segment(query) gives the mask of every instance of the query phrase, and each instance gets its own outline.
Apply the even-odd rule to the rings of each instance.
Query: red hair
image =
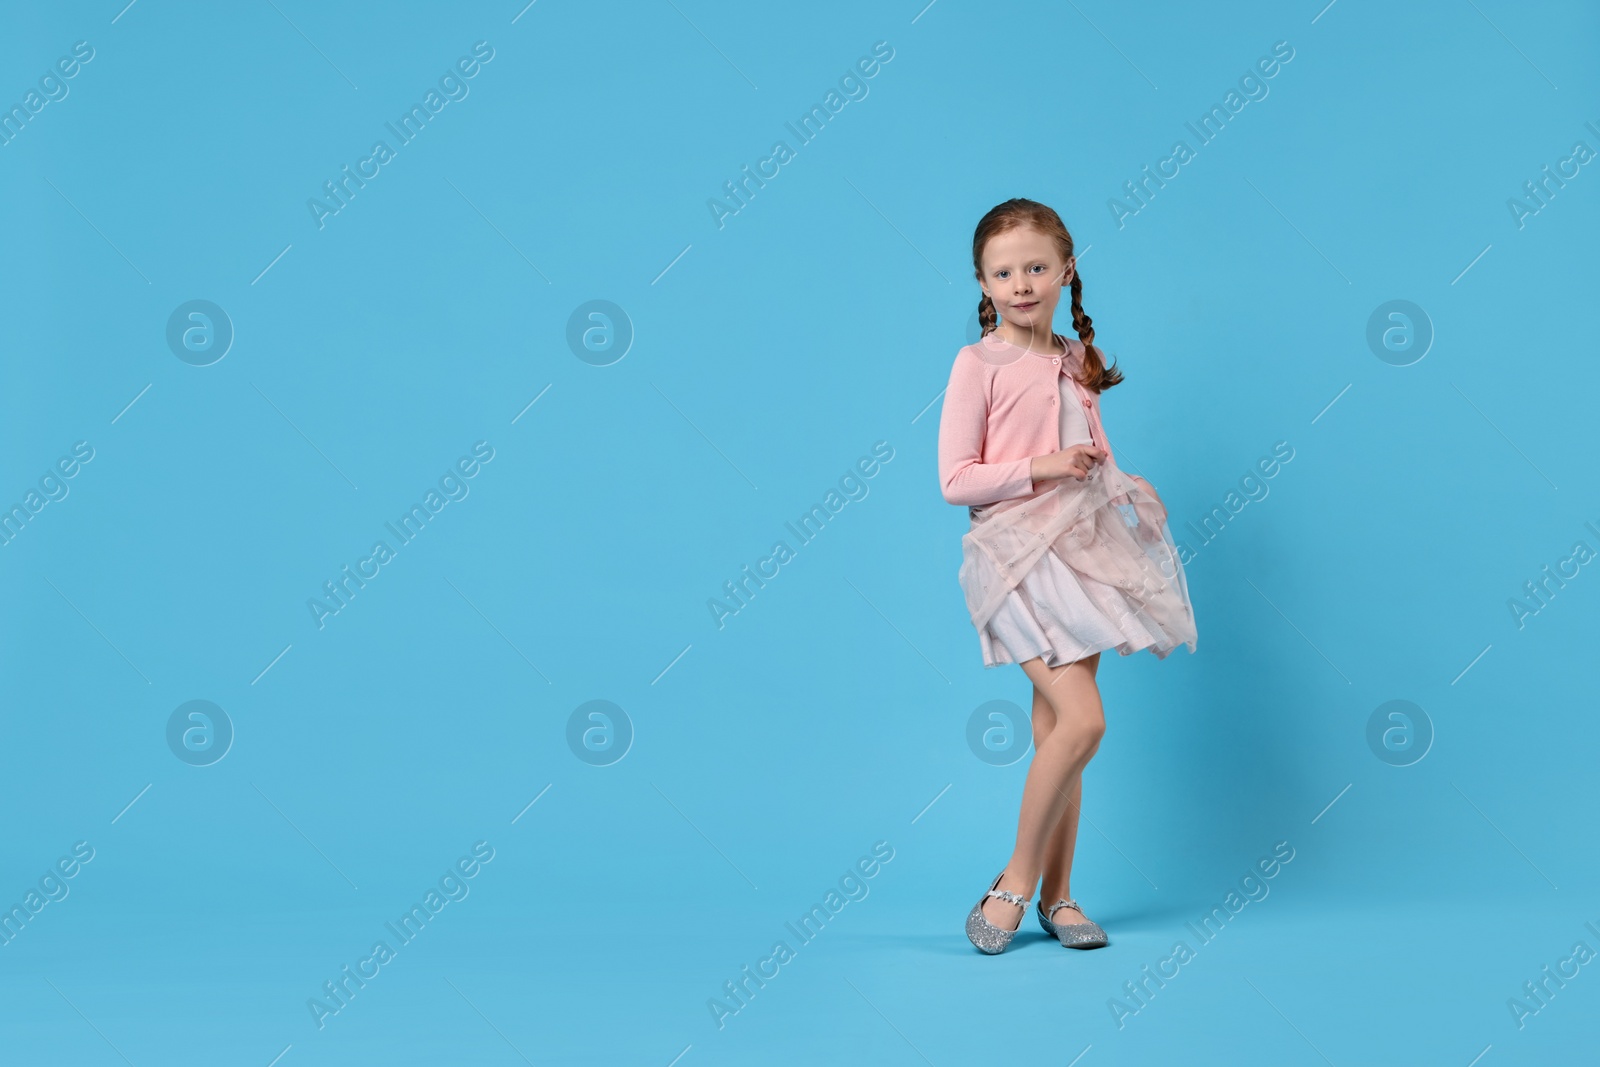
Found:
[[[973,258],[976,277],[983,279],[981,260],[984,247],[991,238],[1022,226],[1031,227],[1056,242],[1064,262],[1072,260],[1074,247],[1073,238],[1055,211],[1042,203],[1023,198],[1013,198],[990,209],[978,223],[973,240]],[[1122,382],[1123,376],[1114,363],[1108,367],[1094,341],[1095,333],[1091,318],[1083,311],[1081,302],[1082,282],[1080,270],[1074,269],[1070,285],[1073,326],[1085,349],[1080,380],[1085,387],[1096,393]],[[985,293],[979,303],[978,314],[983,336],[987,336],[998,326],[998,314],[990,297]]]

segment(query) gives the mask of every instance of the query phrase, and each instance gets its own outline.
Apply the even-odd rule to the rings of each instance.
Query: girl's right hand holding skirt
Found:
[[[1058,481],[1070,477],[1081,481],[1087,478],[1094,465],[1106,459],[1106,450],[1090,445],[1078,444],[1056,452],[1033,457],[1030,466],[1030,473],[1037,489],[1041,483]]]

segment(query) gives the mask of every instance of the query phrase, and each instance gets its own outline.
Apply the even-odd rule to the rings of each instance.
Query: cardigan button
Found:
[[[1052,358],[1052,364],[1059,365],[1061,361],[1059,357],[1054,357],[1056,358]]]

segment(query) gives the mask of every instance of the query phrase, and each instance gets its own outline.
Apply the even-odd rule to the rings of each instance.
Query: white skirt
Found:
[[[1159,644],[1161,628],[1141,617],[1143,612],[1113,587],[1078,574],[1060,560],[1054,551],[1048,551],[1007,595],[993,617],[978,633],[985,668],[1020,662],[1042,656],[1047,666],[1054,667],[1114,648],[1123,656]],[[1115,603],[1110,616],[1098,605]],[[1156,650],[1159,659],[1167,653]],[[1094,585],[1093,597],[1087,588]]]

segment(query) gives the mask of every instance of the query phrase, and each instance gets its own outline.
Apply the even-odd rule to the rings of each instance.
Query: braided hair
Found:
[[[1013,198],[990,209],[978,223],[973,240],[973,258],[976,278],[982,279],[982,252],[990,238],[1022,226],[1031,227],[1055,241],[1065,261],[1072,261],[1074,246],[1073,238],[1055,211],[1042,203],[1023,198]],[[1074,269],[1070,284],[1073,327],[1085,349],[1081,370],[1081,383],[1093,392],[1099,393],[1123,381],[1123,375],[1115,365],[1107,366],[1100,351],[1094,344],[1095,333],[1091,318],[1082,308],[1082,271]],[[998,327],[998,313],[991,298],[985,292],[979,303],[978,314],[982,335],[986,336]]]

